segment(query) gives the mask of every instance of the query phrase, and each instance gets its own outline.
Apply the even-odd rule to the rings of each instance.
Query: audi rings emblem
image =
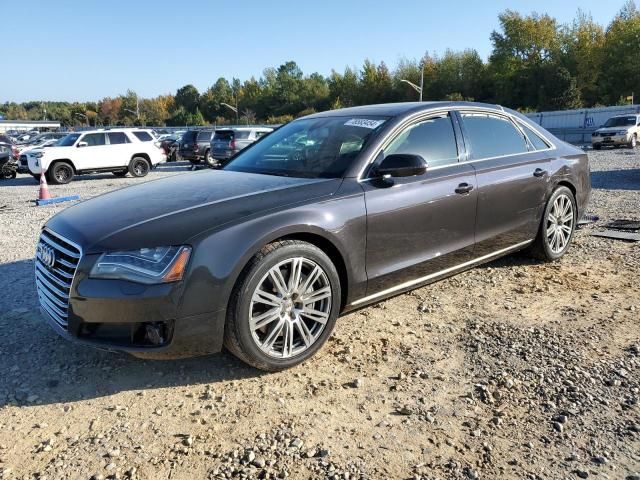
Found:
[[[46,244],[40,243],[37,248],[36,256],[43,264],[49,268],[53,268],[55,264],[56,258],[54,249]]]

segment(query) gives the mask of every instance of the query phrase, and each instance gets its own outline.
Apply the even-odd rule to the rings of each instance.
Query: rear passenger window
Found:
[[[426,162],[428,167],[458,163],[458,153],[453,125],[449,115],[433,117],[409,127],[396,137],[385,151],[385,156],[392,154],[412,154],[422,156]]]
[[[198,133],[197,141],[200,142],[206,142],[211,140],[211,136],[212,132],[204,131]]]
[[[88,134],[84,136],[81,140],[81,141],[86,142],[88,146],[100,146],[105,145],[105,135],[102,133],[95,133],[93,134]]]
[[[235,138],[240,140],[249,138],[251,132],[249,131],[244,130],[240,130],[235,132]]]
[[[124,144],[129,143],[129,141],[125,133],[123,132],[109,132],[108,134],[109,142],[111,145],[118,144]]]
[[[142,131],[133,131],[134,135],[140,140],[144,142],[151,141],[153,140],[153,138],[148,132]]]
[[[530,128],[522,124],[521,126],[527,136],[529,140],[536,150],[544,150],[550,148],[550,145],[544,140],[535,132]]]
[[[463,113],[462,117],[470,145],[473,159],[481,159],[523,153],[528,151],[526,140],[520,132],[515,127],[510,120],[502,117],[480,113]]]
[[[255,137],[256,139],[260,138],[269,132],[261,131],[256,131],[255,133]]]

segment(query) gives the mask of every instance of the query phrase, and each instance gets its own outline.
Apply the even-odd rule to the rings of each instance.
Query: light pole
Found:
[[[139,122],[140,117],[139,104],[139,100],[136,94],[136,110],[127,109],[125,108],[124,110],[133,114],[136,116],[136,120],[138,120]]]
[[[417,85],[405,79],[401,79],[400,81],[408,84],[413,88],[419,93],[419,101],[422,102],[423,100],[424,75],[424,60],[421,64],[421,69],[420,86]]]
[[[236,115],[236,124],[237,126],[239,122],[238,115],[238,108],[226,103],[222,102],[221,101],[221,105],[223,105],[233,111]]]

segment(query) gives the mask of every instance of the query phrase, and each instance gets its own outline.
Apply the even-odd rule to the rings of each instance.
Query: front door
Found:
[[[108,153],[108,148],[106,145],[106,138],[104,133],[89,133],[81,137],[78,143],[85,142],[87,146],[77,147],[77,152],[75,156],[76,170],[91,170],[103,168],[107,161]]]
[[[477,194],[475,172],[471,165],[459,162],[463,149],[459,132],[451,116],[445,113],[419,120],[406,128],[389,143],[378,157],[378,161],[390,154],[414,154],[422,156],[427,164],[427,171],[424,175],[387,180],[370,178],[361,183],[364,189],[367,212],[367,241],[366,264],[368,279],[367,298],[360,301],[372,300],[436,278],[441,272],[470,260],[473,252]]]

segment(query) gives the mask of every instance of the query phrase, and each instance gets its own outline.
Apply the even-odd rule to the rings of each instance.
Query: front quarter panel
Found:
[[[343,258],[348,282],[348,297],[344,305],[364,294],[366,287],[365,259],[366,215],[362,188],[354,181],[346,180],[335,195],[325,200],[272,212],[265,215],[249,219],[218,231],[203,234],[194,238],[190,242],[194,247],[183,297],[178,313],[178,317],[195,315],[207,312],[218,312],[225,309],[234,286],[248,262],[263,246],[280,238],[304,235],[320,238],[331,243]]]

